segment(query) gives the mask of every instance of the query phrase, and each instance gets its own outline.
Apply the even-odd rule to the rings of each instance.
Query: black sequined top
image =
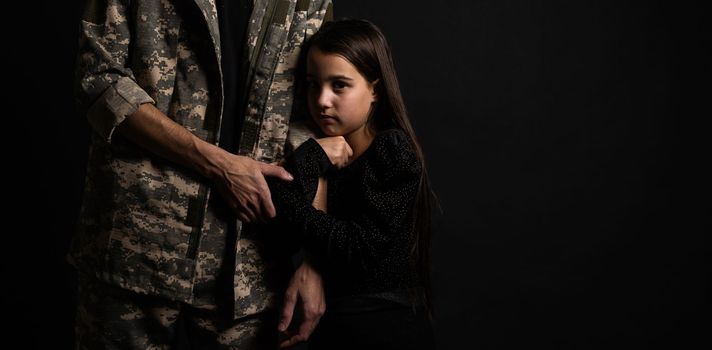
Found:
[[[291,182],[268,179],[277,213],[277,219],[287,225],[286,234],[299,235],[309,256],[314,258],[323,275],[327,297],[370,294],[411,288],[419,286],[417,275],[410,258],[415,236],[412,224],[412,212],[418,188],[422,167],[405,134],[399,130],[387,130],[377,134],[368,149],[346,167],[338,170],[332,167],[326,154],[314,139],[310,139],[300,146],[287,159],[285,166],[296,178]],[[328,181],[327,202],[327,213],[314,208],[311,204],[315,195],[320,175],[324,175]]]

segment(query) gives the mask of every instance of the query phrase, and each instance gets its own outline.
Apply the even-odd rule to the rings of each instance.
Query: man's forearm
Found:
[[[155,154],[196,171],[209,178],[213,178],[219,174],[221,168],[220,163],[226,161],[227,152],[199,138],[180,125],[176,123],[159,110],[152,104],[147,103],[141,105],[137,111],[126,118],[117,128],[117,132],[131,141]]]

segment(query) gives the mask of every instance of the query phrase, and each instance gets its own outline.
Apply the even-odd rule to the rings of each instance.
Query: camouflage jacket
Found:
[[[87,170],[83,203],[68,259],[80,272],[136,292],[162,296],[199,307],[215,308],[214,285],[224,254],[228,217],[212,206],[210,183],[197,174],[160,158],[113,133],[114,129],[142,103],[152,103],[169,117],[202,139],[215,144],[219,142],[223,93],[217,13],[214,0],[87,0],[81,24],[77,71],[77,99],[80,110],[88,119],[93,131]],[[240,137],[239,153],[266,162],[278,160],[282,155],[292,109],[294,72],[302,42],[319,28],[325,17],[331,15],[331,0],[253,0],[253,10],[248,25],[244,69],[248,69],[245,108],[245,120]],[[233,282],[235,317],[251,314],[278,303],[278,291],[270,276],[280,275],[289,257],[274,253],[270,248],[280,242],[269,242],[250,230],[242,230],[238,221],[237,253]]]

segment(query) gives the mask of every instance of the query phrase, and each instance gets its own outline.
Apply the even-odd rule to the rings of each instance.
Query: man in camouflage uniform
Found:
[[[331,13],[331,0],[253,0],[246,32],[244,70],[246,95],[241,104],[244,115],[236,155],[219,147],[224,103],[219,22],[215,0],[87,0],[82,20],[77,74],[79,106],[93,128],[83,204],[68,260],[79,270],[79,299],[76,330],[78,348],[170,348],[176,341],[177,321],[181,315],[190,341],[197,348],[231,348],[244,349],[276,347],[277,308],[291,272],[290,253],[272,236],[260,232],[254,224],[276,216],[264,176],[291,177],[283,168],[268,164],[281,160],[292,109],[294,73],[301,45]],[[286,343],[306,339],[324,308],[320,279],[308,265],[302,264],[289,287],[305,300],[306,316],[298,333]],[[289,298],[280,327],[290,323],[294,298]],[[218,199],[227,205],[215,205]]]

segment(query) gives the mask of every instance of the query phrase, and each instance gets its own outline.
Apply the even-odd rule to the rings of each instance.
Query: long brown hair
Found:
[[[432,315],[432,296],[430,268],[431,210],[433,197],[422,150],[408,116],[401,93],[389,46],[385,37],[378,27],[366,20],[345,19],[325,23],[309,42],[304,51],[316,46],[322,52],[341,56],[351,63],[371,83],[378,81],[375,86],[378,97],[377,104],[369,122],[376,131],[395,128],[402,130],[407,136],[423,168],[413,212],[413,223],[416,236],[411,253],[413,264],[418,273],[424,288],[424,299],[428,313]]]

